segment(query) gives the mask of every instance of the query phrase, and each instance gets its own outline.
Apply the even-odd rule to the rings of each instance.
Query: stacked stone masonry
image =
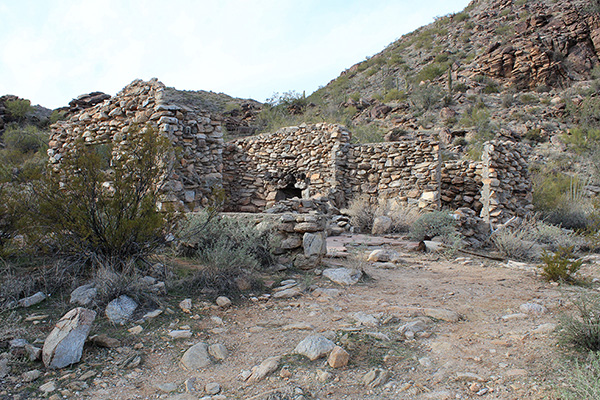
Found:
[[[202,111],[170,103],[169,99],[165,94],[165,85],[153,78],[148,82],[137,80],[131,83],[115,96],[73,115],[68,120],[53,124],[48,153],[51,163],[59,163],[62,157],[73,147],[75,140],[82,137],[89,145],[112,144],[114,157],[126,146],[128,138],[135,126],[143,127],[148,124],[170,139],[177,151],[177,158],[174,162],[173,170],[166,185],[162,206],[167,207],[192,210],[198,206],[207,204],[210,198],[212,188],[221,185],[222,179],[221,175],[223,143],[220,120]]]
[[[73,115],[67,120],[53,125],[49,151],[50,162],[58,165],[80,137],[90,145],[111,144],[115,155],[127,148],[127,143],[132,127],[150,125],[169,138],[176,149],[173,169],[166,185],[162,206],[173,208],[195,210],[207,205],[219,192],[225,195],[224,210],[240,212],[260,212],[282,203],[299,210],[314,208],[302,203],[293,203],[293,197],[313,201],[316,206],[327,203],[328,210],[346,206],[351,200],[360,196],[367,196],[371,202],[387,203],[388,207],[416,206],[426,210],[467,208],[475,211],[489,222],[502,222],[514,215],[524,214],[531,209],[531,188],[527,168],[527,149],[517,143],[495,141],[486,144],[481,162],[458,160],[445,161],[441,160],[439,143],[424,138],[373,144],[355,144],[351,142],[351,134],[345,127],[334,124],[317,124],[283,128],[273,133],[244,138],[225,143],[222,137],[220,118],[193,107],[178,104],[170,98],[163,84],[155,79],[146,82],[137,79],[115,96]]]

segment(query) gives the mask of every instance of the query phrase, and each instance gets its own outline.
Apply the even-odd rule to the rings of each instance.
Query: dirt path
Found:
[[[165,313],[144,327],[144,331],[134,335],[122,328],[126,345],[118,349],[87,348],[82,364],[52,376],[60,390],[64,388],[76,398],[105,399],[161,398],[174,399],[202,399],[204,385],[213,382],[220,384],[221,394],[213,399],[395,399],[546,399],[559,380],[558,365],[561,355],[551,331],[559,313],[564,311],[566,295],[561,288],[544,282],[525,266],[509,267],[504,264],[463,257],[449,259],[413,253],[399,242],[390,244],[401,253],[402,261],[394,265],[363,264],[368,279],[351,286],[341,286],[315,274],[284,276],[296,280],[304,290],[301,296],[289,299],[254,300],[226,309],[196,301],[191,314],[184,314],[177,309],[173,314]],[[320,333],[340,344],[350,353],[350,362],[345,368],[331,369],[324,359],[313,361],[293,354],[294,348],[306,335]],[[179,364],[183,352],[200,341],[225,345],[229,354],[222,362],[215,363],[200,371],[185,371]],[[282,356],[279,367],[263,381],[248,383],[239,376],[271,356]],[[425,318],[427,329],[407,337],[398,331],[399,327],[432,312],[432,308],[439,319]],[[374,368],[389,372],[389,377],[375,387],[363,384],[363,377]],[[170,329],[191,328],[194,336],[188,339],[171,339],[167,335]],[[520,307],[528,302],[546,307],[543,313],[523,313]],[[442,309],[460,314],[459,322],[449,322]],[[185,381],[195,377],[196,391],[185,393]],[[79,388],[72,382],[81,382],[81,374],[94,372]],[[372,316],[376,322],[356,322],[365,315]],[[135,355],[140,355],[140,365],[130,364]],[[358,252],[370,252],[370,248],[362,246]]]

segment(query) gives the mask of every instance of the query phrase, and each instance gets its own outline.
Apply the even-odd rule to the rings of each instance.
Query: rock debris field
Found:
[[[561,313],[569,311],[572,288],[547,283],[538,276],[534,265],[493,261],[481,257],[412,252],[412,244],[396,238],[355,235],[328,238],[329,254],[320,270],[307,273],[285,273],[278,279],[264,278],[269,293],[253,293],[246,301],[233,302],[222,296],[212,302],[178,297],[162,309],[146,312],[144,318],[114,326],[105,334],[98,325],[99,313],[87,339],[80,363],[51,370],[36,360],[16,367],[0,354],[0,399],[72,398],[91,399],[269,399],[547,399],[561,383],[561,359],[565,358],[553,332]],[[25,317],[20,323],[40,331],[39,339],[31,344],[15,334],[6,352],[20,352],[34,360],[44,345],[44,359],[61,360],[43,342],[59,320],[43,314],[46,301],[18,311]],[[94,317],[84,313],[60,324],[74,324],[77,318],[88,321]],[[127,300],[119,297],[118,302],[128,304]],[[61,346],[54,337],[52,346]]]

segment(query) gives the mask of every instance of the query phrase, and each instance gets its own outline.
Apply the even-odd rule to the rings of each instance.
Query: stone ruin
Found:
[[[91,145],[111,143],[115,150],[126,147],[128,132],[132,126],[150,124],[167,137],[178,150],[173,170],[166,186],[160,207],[196,211],[208,205],[217,190],[225,194],[224,211],[257,213],[267,210],[276,211],[278,205],[287,204],[295,211],[311,211],[317,205],[323,209],[340,209],[359,196],[367,196],[373,202],[386,203],[390,207],[414,206],[424,210],[462,209],[481,216],[486,222],[501,223],[516,215],[524,215],[531,210],[531,186],[527,166],[527,146],[502,140],[486,142],[481,162],[442,159],[440,143],[425,138],[372,144],[356,144],[351,142],[351,133],[343,126],[325,123],[283,128],[275,132],[224,142],[220,117],[189,105],[176,104],[169,96],[164,84],[153,78],[148,82],[135,80],[115,96],[75,113],[67,120],[53,125],[48,151],[50,162],[58,165],[78,137]]]

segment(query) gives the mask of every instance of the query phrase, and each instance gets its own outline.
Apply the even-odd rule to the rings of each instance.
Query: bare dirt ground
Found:
[[[45,373],[25,396],[13,397],[9,382],[3,399],[23,398],[146,399],[197,399],[206,396],[204,385],[216,381],[222,390],[214,399],[501,399],[553,399],[564,378],[565,355],[551,332],[559,314],[571,309],[570,300],[580,288],[560,286],[544,282],[535,272],[535,267],[522,264],[498,262],[471,256],[446,258],[440,255],[416,253],[409,250],[410,245],[399,240],[383,245],[399,251],[403,260],[395,264],[360,264],[369,277],[352,286],[340,286],[315,273],[282,274],[279,279],[295,279],[304,290],[301,296],[289,299],[249,300],[224,309],[193,298],[192,314],[184,314],[176,305],[181,299],[174,300],[173,313],[166,312],[152,321],[141,324],[143,331],[134,335],[126,330],[136,324],[113,328],[113,336],[119,332],[123,345],[115,350],[86,346],[82,362],[65,371],[46,371],[41,364],[36,367]],[[314,362],[293,353],[297,344],[308,334],[322,333],[350,352],[349,365],[338,369],[329,368],[324,357]],[[179,365],[183,352],[199,341],[226,345],[229,356],[199,371],[186,371]],[[458,323],[432,318],[426,330],[408,338],[398,331],[399,327],[428,313],[426,309],[454,311],[460,315]],[[250,383],[239,377],[267,358],[281,355],[280,366],[263,380]],[[382,246],[381,240],[374,239],[375,247],[366,245],[367,237],[342,240],[330,238],[329,249],[339,252],[343,244],[354,241],[354,253],[362,255]],[[374,368],[389,372],[389,377],[376,386],[365,384],[362,377]],[[182,327],[191,329],[194,335],[187,339],[171,339],[166,333]],[[543,313],[522,313],[520,306],[526,303],[536,303],[548,309]],[[48,381],[55,382],[56,390],[42,397],[37,387]],[[376,323],[358,323],[356,313],[374,316]],[[331,264],[358,264],[336,257],[326,261]],[[193,382],[196,389],[186,392],[186,381]],[[595,267],[588,265],[585,273],[595,275]]]

